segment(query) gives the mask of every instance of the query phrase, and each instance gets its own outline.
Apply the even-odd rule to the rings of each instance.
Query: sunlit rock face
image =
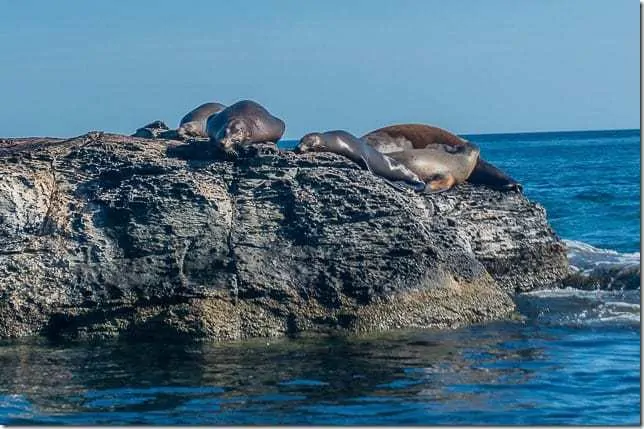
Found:
[[[428,195],[399,191],[350,161],[335,154],[297,154],[280,151],[271,143],[242,148],[237,159],[226,158],[207,142],[188,142],[94,133],[67,140],[46,138],[12,139],[0,141],[0,338],[42,335],[72,339],[122,337],[221,340],[315,332],[361,332],[412,327],[452,327],[506,317],[514,310],[511,293],[551,286],[568,274],[565,248],[548,225],[543,208],[516,192],[501,192],[466,184],[441,194]]]

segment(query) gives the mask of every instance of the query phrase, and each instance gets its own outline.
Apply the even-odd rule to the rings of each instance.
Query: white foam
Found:
[[[545,318],[550,323],[569,325],[586,325],[619,324],[638,325],[640,321],[640,291],[582,290],[568,287],[563,289],[547,289],[523,293],[522,296],[530,297],[529,305],[538,318]]]
[[[620,314],[612,316],[608,316],[600,317],[596,319],[591,319],[586,322],[588,324],[616,323],[631,322],[639,324],[640,320],[640,314],[629,313],[631,314]]]
[[[601,294],[607,293],[606,291],[598,290],[583,290],[570,287],[559,289],[549,289],[537,290],[523,293],[522,295],[534,296],[541,298],[560,298],[573,297],[597,299],[599,298]]]
[[[638,304],[622,302],[609,302],[607,301],[598,307],[596,311],[587,318],[581,321],[587,324],[620,323],[635,323],[639,324],[640,320],[640,307]]]
[[[613,325],[640,325],[640,313],[628,313],[610,314],[606,315],[599,313],[599,314],[592,312],[584,312],[576,315],[570,315],[566,317],[562,317],[559,323],[563,325],[584,326]]]
[[[640,304],[634,303],[621,302],[613,301],[606,301],[605,304],[613,306],[617,308],[630,309],[639,312],[640,310]]]
[[[640,252],[626,253],[621,253],[613,250],[598,248],[583,242],[572,240],[563,240],[567,247],[568,251],[568,259],[572,268],[577,271],[588,272],[598,268],[605,268],[613,266],[619,267],[640,266]]]

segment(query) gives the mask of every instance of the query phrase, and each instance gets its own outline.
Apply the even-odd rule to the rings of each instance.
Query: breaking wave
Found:
[[[572,270],[589,273],[598,268],[610,268],[617,267],[622,268],[640,265],[640,252],[628,253],[620,253],[613,250],[597,248],[586,243],[573,240],[563,240],[568,249],[568,257]]]
[[[620,253],[612,250],[597,248],[583,242],[568,240],[564,240],[567,246],[571,273],[570,277],[564,282],[565,286],[582,289],[629,290],[639,290],[641,286],[640,252]]]
[[[620,291],[598,290],[589,291],[568,287],[563,289],[548,289],[523,293],[516,298],[521,313],[529,318],[537,320],[542,323],[571,326],[588,325],[629,325],[637,328],[640,323],[640,290]]]
[[[617,325],[639,327],[640,321],[640,252],[622,253],[612,250],[597,248],[586,243],[572,240],[564,240],[568,250],[567,254],[572,272],[570,278],[565,283],[566,287],[531,291],[517,296],[517,304],[522,314],[541,323],[569,326],[612,326]]]

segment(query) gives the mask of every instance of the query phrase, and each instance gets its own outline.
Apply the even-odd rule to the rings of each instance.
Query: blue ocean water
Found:
[[[571,288],[523,294],[516,297],[522,320],[504,321],[447,331],[410,330],[351,337],[258,340],[221,344],[128,344],[116,342],[88,345],[52,344],[42,340],[7,341],[0,344],[0,424],[367,424],[371,425],[494,424],[640,424],[640,291],[585,291]],[[483,157],[505,170],[525,185],[525,195],[545,206],[554,229],[568,243],[571,261],[583,271],[599,266],[620,266],[640,263],[640,130],[615,131],[486,135],[464,136],[481,147]]]
[[[552,226],[561,237],[586,243],[596,247],[614,250],[620,252],[640,252],[640,130],[617,130],[613,131],[600,131],[463,136],[479,145],[485,158],[509,173],[525,185],[525,194],[545,207]]]

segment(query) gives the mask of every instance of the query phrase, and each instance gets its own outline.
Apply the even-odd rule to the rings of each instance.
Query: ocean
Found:
[[[516,298],[521,317],[516,320],[495,322],[453,330],[408,330],[349,337],[286,339],[258,339],[243,342],[200,344],[128,344],[118,341],[80,345],[55,344],[39,339],[0,342],[0,424],[186,424],[203,425],[236,424],[413,425],[476,424],[585,425],[640,424],[640,342],[640,289],[619,291],[585,290],[572,287],[521,294]],[[544,206],[554,230],[568,245],[571,264],[585,274],[603,267],[626,267],[640,263],[640,130],[601,131],[471,135],[463,136],[481,147],[481,155],[523,183],[526,196]],[[282,147],[292,147],[295,142],[285,141]]]

